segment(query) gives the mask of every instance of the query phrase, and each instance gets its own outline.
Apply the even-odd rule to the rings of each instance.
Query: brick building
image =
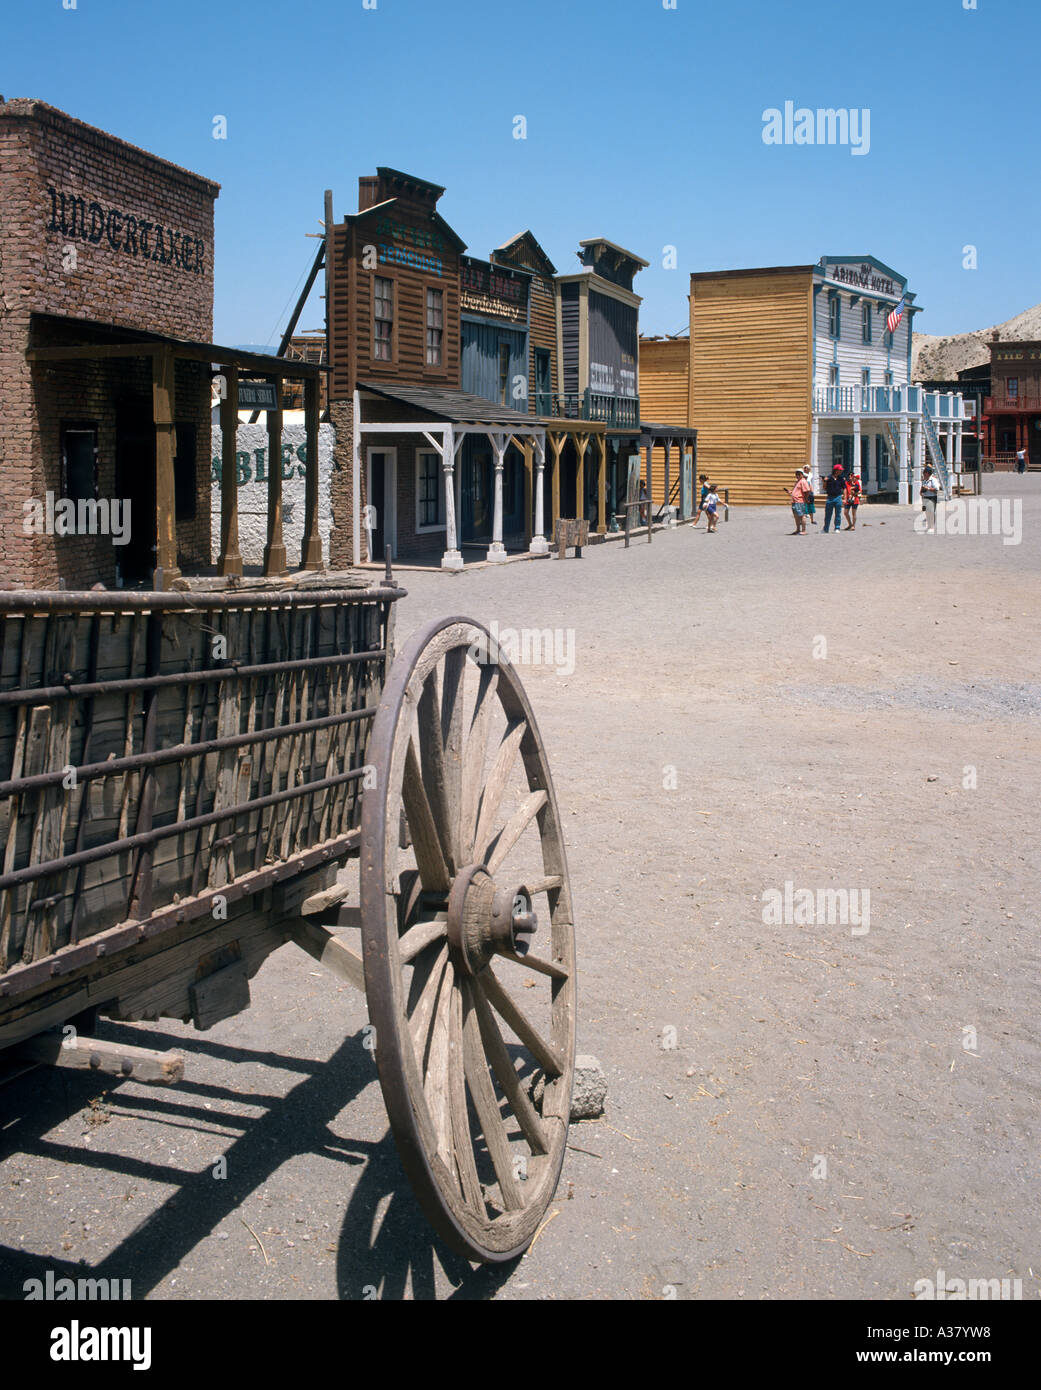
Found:
[[[307,379],[313,397],[313,426],[316,438],[318,368],[212,345],[214,204],[220,186],[33,99],[0,100],[0,463],[5,483],[0,501],[0,583],[37,588],[150,583],[159,588],[185,571],[210,565],[210,378],[219,377],[228,411],[236,405],[238,376]],[[221,573],[241,573],[234,490],[228,489],[222,519]],[[285,570],[279,496],[272,495],[268,569]],[[310,568],[321,562],[317,537],[317,462],[306,549]],[[280,429],[280,409],[269,413],[269,428]]]

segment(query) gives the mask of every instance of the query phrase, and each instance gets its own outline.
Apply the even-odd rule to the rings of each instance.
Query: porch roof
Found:
[[[664,424],[641,421],[640,426],[641,444],[645,445],[649,443],[663,443],[667,440],[672,441],[685,441],[696,440],[698,430],[692,426]]]
[[[375,383],[368,381],[358,381],[358,389],[414,408],[428,419],[438,419],[454,424],[474,424],[503,427],[511,430],[541,428],[543,423],[527,413],[522,413],[475,395],[452,388],[444,388],[408,383]],[[361,420],[360,425],[363,432],[367,422]]]
[[[317,379],[331,368],[324,365],[205,342],[183,339],[103,322],[43,313],[32,313],[33,323],[76,330],[88,341],[30,347],[25,354],[29,361],[63,361],[160,355],[169,351],[174,357],[237,368],[247,375],[280,377],[300,380]]]

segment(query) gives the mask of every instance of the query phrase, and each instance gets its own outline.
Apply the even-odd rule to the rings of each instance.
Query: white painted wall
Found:
[[[862,369],[871,368],[870,386],[885,386],[885,371],[892,370],[894,386],[907,385],[908,336],[912,316],[906,309],[894,336],[893,346],[888,355],[885,346],[885,318],[893,304],[886,304],[884,314],[878,312],[876,299],[869,301],[872,306],[872,342],[869,346],[862,342],[861,300],[851,307],[851,291],[825,282],[816,294],[815,317],[815,362],[814,385],[819,388],[829,386],[829,369],[833,361],[838,363],[840,388],[862,385]],[[840,339],[834,340],[829,333],[829,290],[836,287],[841,298]]]
[[[237,432],[239,524],[241,554],[245,565],[262,565],[267,533],[268,435],[263,418],[256,424],[240,424]],[[292,416],[303,412],[286,412],[282,436],[283,535],[290,569],[299,568],[304,525],[306,433],[302,420],[293,420]],[[327,423],[319,425],[319,506],[318,521],[324,556],[328,562],[331,519],[330,491],[335,437],[334,427]],[[220,468],[222,437],[215,411],[212,435],[211,464],[212,490],[211,559],[215,564],[219,558],[220,536]]]

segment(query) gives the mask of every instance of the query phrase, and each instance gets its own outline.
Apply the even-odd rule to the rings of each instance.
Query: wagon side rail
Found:
[[[174,926],[227,913],[237,901],[355,851],[368,727],[378,705],[389,654],[392,604],[404,593],[386,582],[375,588],[284,593],[144,594],[22,592],[0,595],[0,1023],[8,1001]]]

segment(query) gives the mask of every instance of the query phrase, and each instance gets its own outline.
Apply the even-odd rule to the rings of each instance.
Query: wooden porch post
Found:
[[[287,556],[283,538],[282,485],[282,401],[283,383],[280,378],[275,381],[277,404],[276,408],[267,411],[268,449],[269,464],[267,498],[267,539],[264,555],[264,576],[278,576],[287,572]]]
[[[575,510],[576,519],[581,520],[585,518],[585,456],[589,441],[590,435],[587,433],[575,435],[576,449],[576,477]]]
[[[533,456],[534,448],[531,438],[526,438],[520,443],[524,461],[524,497],[525,539],[529,545],[534,535],[533,522]]]
[[[305,486],[305,520],[301,559],[301,567],[307,570],[317,570],[323,567],[321,539],[318,530],[318,498],[319,476],[318,444],[319,428],[319,380],[315,373],[305,379],[305,424],[307,456]]]
[[[174,467],[175,432],[173,417],[175,382],[175,365],[172,351],[168,349],[157,353],[153,358],[153,416],[156,434],[156,566],[153,576],[153,587],[159,591],[181,574],[177,566],[176,518]]]
[[[551,482],[551,518],[550,537],[555,536],[556,524],[560,517],[560,462],[564,435],[551,431],[549,438],[553,455],[553,470]]]
[[[665,506],[669,508],[671,500],[671,439],[667,438],[664,443],[665,497]],[[672,519],[670,511],[666,524],[671,524]]]
[[[606,471],[607,449],[606,433],[602,433],[597,438],[599,456],[598,475],[598,513],[597,534],[606,535]]]
[[[218,571],[221,576],[242,575],[243,567],[239,544],[237,502],[238,492],[236,455],[238,416],[238,368],[231,366],[224,369],[226,391],[220,402],[220,419],[222,435],[221,498],[221,541]]]

